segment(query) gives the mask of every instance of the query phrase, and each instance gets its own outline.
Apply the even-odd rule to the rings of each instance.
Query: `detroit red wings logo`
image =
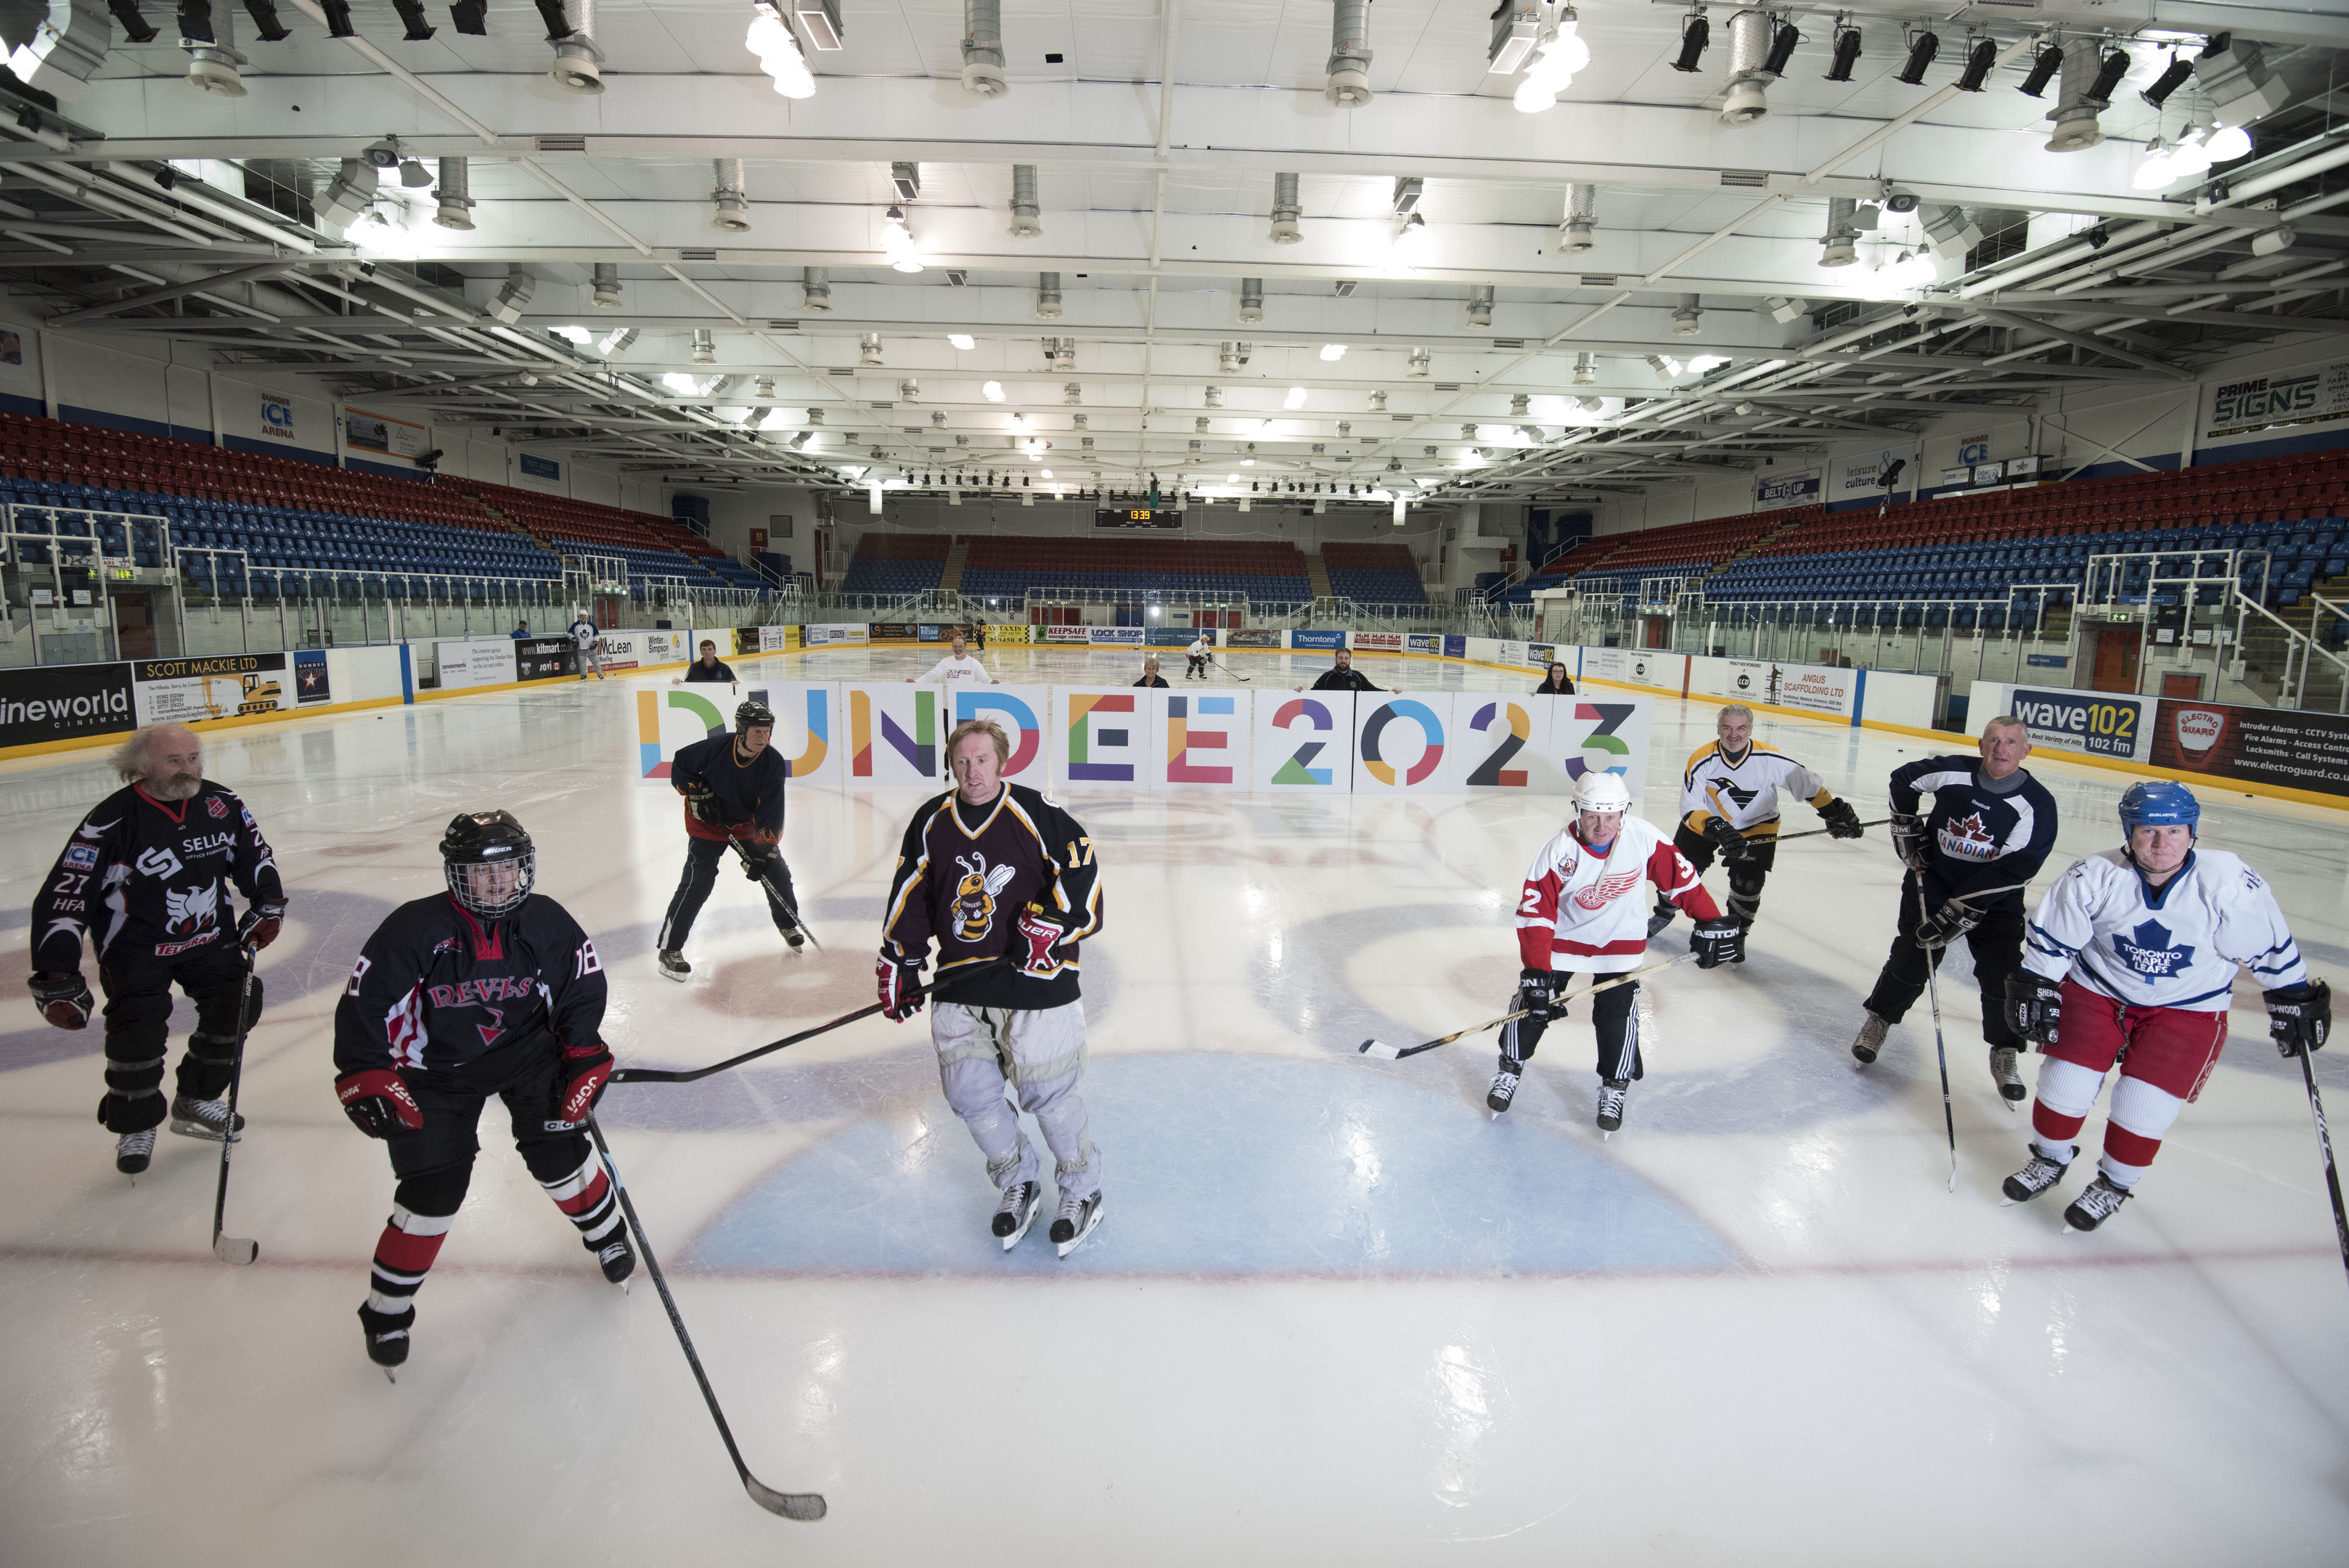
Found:
[[[1624,871],[1604,874],[1595,882],[1578,889],[1573,894],[1572,902],[1580,909],[1595,911],[1635,888],[1643,879],[1644,868],[1633,867]]]

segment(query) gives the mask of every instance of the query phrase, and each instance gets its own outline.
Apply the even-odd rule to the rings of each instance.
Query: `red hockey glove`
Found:
[[[28,987],[47,1023],[56,1027],[77,1031],[84,1028],[94,1007],[94,1000],[79,971],[48,976],[36,973],[28,978]]]
[[[287,904],[282,900],[274,902],[262,902],[252,905],[240,920],[237,934],[239,944],[256,951],[270,946],[280,935]]]
[[[894,1021],[902,1021],[922,1011],[926,999],[919,993],[920,968],[918,964],[900,963],[885,952],[876,957],[876,976],[878,999],[885,1016]]]
[[[584,1123],[595,1106],[615,1066],[613,1055],[600,1041],[585,1047],[564,1047],[562,1054],[565,1080],[559,1110],[561,1119],[576,1126]]]
[[[1018,919],[1018,929],[1028,944],[1028,953],[1021,965],[1023,971],[1033,974],[1049,973],[1055,966],[1053,948],[1066,940],[1066,930],[1059,923],[1049,919],[1034,905],[1023,909]]]
[[[378,1068],[346,1075],[336,1079],[336,1093],[346,1113],[358,1129],[370,1137],[387,1138],[398,1131],[419,1131],[424,1126],[421,1112],[409,1089],[395,1071]]]

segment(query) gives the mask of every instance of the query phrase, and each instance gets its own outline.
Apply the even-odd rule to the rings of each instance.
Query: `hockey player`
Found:
[[[1812,772],[1767,743],[1753,740],[1754,711],[1741,703],[1723,706],[1717,715],[1716,740],[1692,752],[1684,768],[1682,819],[1674,834],[1674,845],[1702,876],[1720,855],[1731,880],[1726,911],[1749,931],[1757,916],[1761,891],[1775,863],[1775,841],[1780,829],[1778,794],[1782,789],[1811,803],[1833,837],[1856,839],[1864,834],[1857,814],[1847,801],[1836,797]],[[1649,920],[1648,935],[1654,937],[1671,922],[1676,907],[1661,899]]]
[[[250,811],[232,790],[203,779],[201,742],[182,725],[159,724],[136,731],[109,759],[126,786],[101,800],[80,822],[33,902],[30,991],[49,1024],[69,1030],[85,1028],[94,1001],[80,971],[85,936],[92,939],[104,995],[105,1093],[97,1117],[117,1138],[116,1168],[131,1176],[146,1170],[166,1108],[161,1089],[174,984],[195,1003],[196,1016],[169,1106],[171,1131],[217,1142],[232,1131],[223,1100],[241,1033],[260,1013],[264,987],[254,978],[244,1017],[237,1017],[249,961],[242,949],[265,949],[278,936],[287,904],[273,854]],[[232,884],[247,903],[241,921],[224,893]]]
[[[585,681],[591,666],[599,682],[606,678],[600,659],[603,644],[602,632],[583,610],[565,629],[574,641],[579,672],[578,680]]]
[[[764,888],[771,919],[792,952],[801,952],[806,940],[797,919],[796,894],[779,847],[784,825],[787,763],[770,744],[776,716],[764,703],[750,698],[737,706],[732,734],[720,732],[680,749],[671,763],[671,784],[684,799],[688,855],[657,940],[657,964],[663,976],[682,982],[693,972],[681,952],[698,915],[715,885],[719,866],[731,842],[742,845],[744,876]]]
[[[1703,969],[1744,961],[1744,932],[1736,920],[1723,916],[1690,864],[1652,826],[1630,813],[1630,798],[1623,777],[1612,773],[1585,773],[1574,788],[1575,820],[1543,846],[1527,873],[1517,907],[1516,929],[1523,968],[1513,1010],[1526,1009],[1528,1017],[1504,1025],[1498,1067],[1488,1092],[1487,1106],[1497,1115],[1512,1105],[1523,1071],[1549,1023],[1567,1013],[1566,986],[1575,972],[1604,977],[1638,968],[1646,945],[1641,900],[1635,890],[1647,881],[1694,919],[1692,947]],[[1609,1135],[1621,1126],[1630,1083],[1643,1076],[1634,1002],[1640,983],[1633,981],[1602,992],[1591,1003],[1598,1051],[1597,1126]]]
[[[919,677],[908,678],[906,683],[941,682],[950,691],[956,683],[965,681],[999,686],[1001,681],[991,675],[981,661],[970,656],[966,633],[958,627],[951,632],[950,653]]]
[[[1392,691],[1399,693],[1402,689],[1387,689],[1379,687],[1361,672],[1351,668],[1350,649],[1341,647],[1335,650],[1332,669],[1322,673],[1312,684],[1311,691]],[[1292,690],[1300,691],[1308,688],[1297,687]]]
[[[2196,846],[2199,805],[2188,789],[2173,782],[2132,784],[2118,805],[2124,845],[2074,863],[2031,916],[2023,971],[2008,979],[2005,992],[2009,1027],[2042,1046],[2030,1160],[2002,1184],[2010,1203],[2033,1199],[2059,1182],[2077,1153],[2075,1139],[2118,1058],[2098,1173],[2064,1215],[2071,1229],[2091,1231],[2119,1209],[2143,1178],[2182,1106],[2197,1098],[2224,1048],[2233,981],[2240,965],[2261,985],[2272,1040],[2285,1059],[2323,1047],[2330,1030],[2330,986],[2312,980],[2272,894],[2261,878],[2231,853]]]
[[[440,843],[448,890],[396,908],[366,942],[335,1013],[336,1096],[359,1131],[385,1141],[397,1184],[392,1211],[376,1245],[368,1296],[358,1311],[369,1358],[388,1369],[406,1361],[414,1317],[413,1299],[463,1202],[478,1147],[476,1127],[489,1096],[502,1098],[523,1160],[616,1284],[631,1275],[636,1262],[608,1181],[581,1130],[615,1064],[600,1036],[607,984],[593,943],[559,903],[534,893],[534,846],[512,814],[499,809],[454,817]]]
[[[945,1096],[980,1147],[1001,1197],[990,1227],[1007,1252],[1027,1233],[1040,1207],[1040,1160],[1019,1127],[1019,1109],[1033,1114],[1055,1158],[1060,1203],[1049,1234],[1062,1258],[1077,1249],[1102,1219],[1101,1159],[1078,1089],[1085,1057],[1085,1018],[1080,996],[1079,943],[1102,927],[1102,898],[1092,840],[1061,806],[1036,789],[1000,780],[1009,741],[992,720],[957,724],[947,744],[957,788],[921,805],[905,832],[887,897],[876,974],[880,1004],[894,1021],[921,1011],[919,971],[934,939],[939,947],[932,1030]],[[1017,1094],[1018,1108],[1005,1103],[1006,1081]]]
[[[2055,840],[2057,813],[2053,796],[2020,765],[2032,750],[2022,720],[2003,715],[1986,723],[1976,760],[1954,754],[1925,758],[1896,769],[1890,776],[1890,834],[1896,854],[1906,866],[1890,953],[1865,1005],[1865,1019],[1850,1050],[1862,1064],[1876,1061],[1889,1025],[1899,1022],[1927,987],[1929,962],[1937,969],[1947,946],[1961,936],[1968,940],[1980,988],[1992,1075],[2005,1100],[2018,1103],[2028,1096],[2017,1065],[2023,1040],[2008,1024],[2003,1005],[2005,981],[2020,968],[2023,936],[2023,886],[2038,874]],[[1928,815],[1918,815],[1922,795],[1933,796]]]
[[[1206,667],[1211,657],[1213,643],[1202,631],[1185,649],[1186,664],[1185,679],[1206,680]]]

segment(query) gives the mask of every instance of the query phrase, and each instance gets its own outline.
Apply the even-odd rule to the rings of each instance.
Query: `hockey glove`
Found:
[[[347,1116],[361,1132],[373,1138],[388,1138],[400,1131],[419,1131],[424,1124],[421,1112],[409,1087],[394,1070],[378,1068],[346,1075],[336,1079],[336,1094]]]
[[[1526,1014],[1529,1021],[1540,1024],[1551,1023],[1566,1012],[1565,1004],[1558,999],[1559,977],[1552,971],[1526,966],[1521,970],[1518,992],[1518,1005]]]
[[[1890,815],[1888,824],[1894,851],[1900,862],[1911,870],[1922,874],[1930,864],[1930,849],[1924,819],[1915,813],[1894,810]]]
[[[584,1047],[564,1046],[562,1051],[562,1066],[565,1076],[559,1111],[561,1119],[576,1126],[584,1123],[596,1104],[615,1066],[614,1059],[608,1049],[599,1041]]]
[[[1819,815],[1830,836],[1838,839],[1855,839],[1863,836],[1864,829],[1855,808],[1846,800],[1835,797],[1819,809]]]
[[[2037,1045],[2054,1044],[2058,1036],[2062,1006],[2061,985],[2032,971],[2023,971],[2008,977],[2004,984],[2003,1012],[2008,1027],[2016,1034]]]
[[[1017,922],[1019,932],[1027,943],[1028,952],[1020,966],[1024,973],[1049,974],[1057,965],[1053,949],[1067,939],[1065,929],[1033,904],[1022,909]]]
[[[254,903],[240,919],[237,930],[237,940],[240,946],[256,951],[270,946],[279,936],[286,906],[285,901]]]
[[[754,882],[763,882],[779,867],[781,856],[772,846],[747,843],[742,846],[740,859],[746,878]]]
[[[1716,850],[1724,866],[1733,866],[1744,860],[1748,853],[1746,841],[1739,831],[1724,818],[1717,815],[1708,816],[1702,835]]]
[[[2299,987],[2263,992],[2262,998],[2270,1016],[2270,1033],[2281,1056],[2287,1059],[2322,1048],[2328,1038],[2331,1015],[2329,985],[2322,981]]]
[[[1944,903],[1919,924],[1914,940],[1919,947],[1929,950],[1945,947],[1973,929],[1981,921],[1982,914],[1961,902],[1952,899]]]
[[[1724,963],[1742,964],[1745,960],[1744,925],[1733,917],[1721,916],[1697,922],[1692,935],[1691,950],[1697,954],[1698,968],[1710,970]]]
[[[878,998],[884,1015],[894,1021],[903,1021],[920,1012],[926,1001],[920,991],[920,965],[914,963],[900,963],[885,952],[876,958],[876,975]]]
[[[63,973],[35,973],[28,978],[28,988],[47,1023],[56,1027],[76,1031],[85,1027],[95,1002],[81,973],[78,971]]]

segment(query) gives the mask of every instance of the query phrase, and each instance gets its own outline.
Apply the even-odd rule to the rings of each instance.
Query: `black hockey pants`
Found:
[[[107,1090],[98,1115],[109,1131],[119,1134],[146,1130],[162,1123],[168,1107],[161,1089],[174,984],[196,1003],[197,1022],[177,1072],[176,1095],[197,1099],[217,1098],[228,1086],[238,1037],[237,1000],[246,972],[242,952],[225,931],[212,944],[165,960],[143,954],[100,964]],[[257,976],[253,980],[247,1025],[260,1014],[264,986]]]
[[[2006,1024],[2004,1014],[2004,990],[2007,980],[2021,970],[2025,919],[2020,893],[1992,899],[1980,922],[1966,937],[1972,957],[1982,1001],[1983,1039],[1993,1048],[2023,1047],[2025,1043]],[[1902,881],[1896,933],[1889,956],[1865,1004],[1867,1011],[1890,1023],[1899,1023],[1924,992],[1927,984],[1926,951],[1914,941],[1920,917],[1917,877],[1912,871]],[[1932,950],[1931,966],[1938,969],[1945,949]]]
[[[658,950],[681,952],[700,910],[714,888],[721,863],[733,859],[728,841],[690,837],[688,842],[688,856],[678,885],[664,919],[657,943]],[[797,928],[782,900],[796,908],[796,893],[787,867],[779,855],[773,859],[773,879],[781,890],[781,899],[773,888],[764,888],[771,917],[778,932],[788,934]]]
[[[1639,1079],[1644,1076],[1644,1062],[1639,1051],[1635,999],[1640,982],[1633,981],[1601,992],[1589,1002],[1597,1044],[1597,1071],[1603,1080]],[[1502,1071],[1515,1071],[1532,1057],[1548,1025],[1527,1018],[1503,1025],[1499,1063]],[[1575,977],[1567,971],[1555,971],[1560,989]],[[1555,1022],[1567,1017],[1566,1003],[1557,1004]],[[1526,1005],[1521,992],[1511,1001],[1512,1011]],[[1611,977],[1600,975],[1592,978],[1601,982]]]
[[[1729,867],[1729,891],[1724,904],[1727,916],[1750,924],[1757,916],[1762,889],[1775,865],[1775,837],[1748,840],[1743,859]],[[1691,831],[1683,822],[1674,832],[1674,845],[1701,876],[1710,869],[1719,851],[1713,841]],[[1660,899],[1658,913],[1673,907]]]

